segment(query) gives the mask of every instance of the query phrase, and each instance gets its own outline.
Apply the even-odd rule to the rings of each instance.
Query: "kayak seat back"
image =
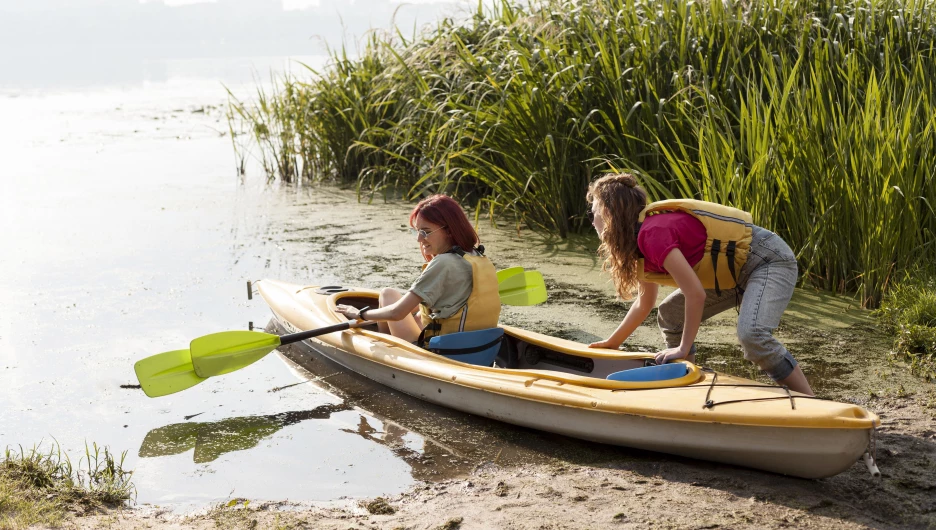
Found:
[[[611,380],[633,382],[660,381],[680,378],[686,375],[690,369],[688,364],[680,363],[672,363],[669,364],[650,366],[625,370],[609,374],[606,379]]]
[[[451,333],[431,338],[427,349],[432,352],[453,360],[470,364],[488,367],[492,365],[500,349],[504,336],[504,330],[500,327],[473,331]]]

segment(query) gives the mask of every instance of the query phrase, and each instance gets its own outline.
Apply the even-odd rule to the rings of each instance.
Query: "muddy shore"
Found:
[[[342,499],[322,506],[288,502],[246,503],[239,501],[183,516],[149,505],[74,519],[68,526],[80,528],[502,528],[936,528],[936,388],[911,374],[905,365],[889,358],[890,338],[878,332],[872,319],[854,301],[800,288],[776,333],[802,365],[814,389],[822,397],[859,404],[880,415],[883,424],[876,436],[876,457],[882,476],[873,479],[861,462],[833,478],[808,480],[643,451],[604,446],[491,422],[494,436],[508,436],[526,446],[529,458],[514,460],[479,449],[465,465],[437,478],[427,472],[409,492],[384,498]],[[544,272],[551,299],[541,306],[505,308],[502,321],[584,343],[606,336],[619,322],[628,305],[617,300],[593,253],[598,241],[585,237],[562,241],[505,226],[495,229],[490,221],[482,219],[479,232],[497,268],[519,265]],[[409,205],[402,203],[359,204],[352,193],[320,187],[297,206],[302,210],[285,229],[313,260],[308,270],[366,287],[408,286],[418,267],[419,251],[404,231]],[[742,359],[734,334],[734,313],[729,311],[703,324],[700,332],[698,361],[720,371],[767,380]],[[444,422],[475,423],[479,419],[440,410],[437,421],[426,421],[419,430],[442,441],[459,433]],[[623,347],[633,350],[656,351],[662,342],[653,315]]]

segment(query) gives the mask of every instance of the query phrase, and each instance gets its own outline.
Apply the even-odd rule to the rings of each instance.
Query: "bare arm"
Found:
[[[680,345],[676,348],[670,348],[657,353],[656,357],[657,363],[661,364],[672,360],[685,358],[689,353],[697,335],[702,318],[706,294],[698,277],[680,250],[675,248],[664,258],[663,266],[673,278],[680,289],[685,299],[685,310],[683,332]]]
[[[630,307],[621,323],[608,339],[598,342],[590,344],[589,347],[600,348],[608,348],[617,349],[640,325],[647,317],[657,301],[658,285],[654,283],[644,282],[639,282],[638,287],[638,295],[636,300]]]
[[[413,313],[422,301],[420,297],[410,292],[406,292],[401,298],[392,304],[384,307],[367,309],[365,314],[366,320],[377,321],[398,321]],[[360,311],[351,306],[343,305],[336,306],[336,312],[343,314],[347,317],[353,319],[361,319]]]

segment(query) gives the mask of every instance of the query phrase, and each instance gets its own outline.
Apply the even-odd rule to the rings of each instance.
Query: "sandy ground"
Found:
[[[933,385],[909,374],[906,365],[888,358],[890,339],[876,331],[872,319],[849,300],[801,289],[791,304],[777,333],[797,358],[819,396],[859,404],[879,414],[883,423],[876,436],[876,457],[882,476],[874,479],[861,462],[837,476],[820,480],[795,479],[763,472],[654,453],[613,448],[555,437],[538,462],[504,466],[495,455],[454,479],[421,482],[402,495],[375,499],[347,499],[325,506],[276,503],[221,506],[183,517],[150,505],[78,518],[67,523],[74,528],[376,528],[437,529],[514,528],[518,529],[599,528],[936,528],[936,390]],[[619,321],[626,306],[615,298],[593,255],[594,239],[563,241],[481,225],[482,238],[499,269],[513,264],[541,270],[547,279],[551,300],[542,306],[505,309],[503,321],[587,343],[608,334]],[[416,249],[400,246],[407,205],[364,206],[353,231],[327,222],[333,210],[305,221],[317,227],[332,262],[345,262],[348,277],[369,278],[367,286],[408,284]],[[700,362],[737,375],[763,378],[742,360],[734,335],[734,313],[728,312],[706,323],[699,337]],[[625,347],[655,352],[661,340],[651,317]],[[342,194],[344,209],[362,208]]]

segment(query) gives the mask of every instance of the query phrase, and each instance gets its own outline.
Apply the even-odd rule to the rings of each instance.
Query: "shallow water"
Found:
[[[268,389],[296,382],[294,374],[274,355],[245,370],[162,399],[148,399],[134,385],[133,362],[148,355],[185,346],[191,338],[213,331],[245,328],[251,319],[261,324],[268,318],[266,307],[246,304],[244,281],[257,274],[296,279],[317,274],[303,258],[286,227],[299,210],[318,207],[301,191],[269,188],[259,174],[236,178],[230,139],[220,133],[228,129],[220,108],[226,95],[214,68],[206,77],[170,76],[164,81],[56,91],[7,91],[0,95],[0,140],[4,153],[0,199],[0,294],[0,446],[57,442],[75,459],[84,454],[84,444],[94,442],[126,454],[142,503],[189,505],[237,496],[265,499],[329,500],[344,496],[368,496],[402,489],[413,481],[407,464],[388,450],[347,431],[359,425],[362,413],[346,410],[325,414],[306,413],[341,404],[338,397],[297,388],[269,394]],[[232,83],[235,89],[251,90],[250,70]],[[255,433],[249,441],[222,441],[248,429]],[[280,423],[276,430],[263,426],[264,418]]]
[[[444,410],[393,393],[339,370],[310,377],[309,373],[273,354],[236,373],[211,379],[187,391],[157,399],[147,398],[135,385],[133,362],[152,354],[185,347],[192,338],[217,331],[265,325],[270,313],[261,300],[246,301],[245,280],[269,277],[298,282],[407,286],[416,276],[419,255],[404,226],[409,205],[376,198],[373,205],[360,204],[354,193],[329,187],[270,187],[256,168],[239,178],[223,112],[224,85],[246,94],[254,88],[249,70],[240,78],[224,78],[231,66],[207,63],[200,69],[188,62],[163,80],[55,90],[0,91],[0,142],[6,154],[2,171],[0,281],[0,447],[58,443],[76,461],[91,442],[128,453],[125,467],[133,470],[139,501],[184,510],[231,498],[320,502],[393,494],[420,480],[452,477],[488,461],[503,464],[546,459],[545,447],[577,447],[578,443]],[[591,259],[578,246],[486,227],[480,230],[498,251],[497,265],[536,266],[545,247],[554,266],[586,270]],[[556,320],[539,309],[504,311],[512,322]],[[327,378],[343,384],[324,386]]]

